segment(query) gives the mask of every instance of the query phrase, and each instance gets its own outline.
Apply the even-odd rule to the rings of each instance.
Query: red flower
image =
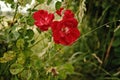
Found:
[[[70,10],[65,10],[63,13],[64,14],[63,19],[71,18],[74,17],[74,13]],[[62,10],[63,12],[64,8],[60,8],[60,9],[56,11],[57,14],[61,16],[62,15]]]
[[[34,24],[37,26],[39,26],[37,27],[43,31],[49,30],[48,29],[50,26],[54,18],[54,14],[50,13],[46,12],[48,11],[42,10],[40,10],[36,12],[33,14],[34,21],[35,20]]]
[[[64,19],[60,21],[54,21],[51,26],[53,34],[53,38],[55,42],[55,43],[60,44],[66,45],[70,45],[75,42],[80,35],[80,33],[77,27],[78,23],[76,19],[74,18],[67,18],[69,19]]]
[[[74,17],[74,13],[70,10],[65,10],[64,14],[63,19],[73,18]]]
[[[55,12],[60,16],[62,15],[62,10],[65,8],[61,8]]]

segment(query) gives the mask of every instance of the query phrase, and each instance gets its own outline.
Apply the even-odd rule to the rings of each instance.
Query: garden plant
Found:
[[[120,80],[120,0],[34,0],[34,4],[31,5],[25,12],[21,11],[25,6],[31,4],[32,0],[0,0],[0,1],[4,2],[8,7],[9,4],[12,11],[5,15],[1,8],[1,3],[0,6],[0,80]]]

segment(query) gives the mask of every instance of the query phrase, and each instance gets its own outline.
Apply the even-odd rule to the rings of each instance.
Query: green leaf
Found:
[[[17,31],[13,31],[15,32],[12,32],[13,36],[13,40],[17,40],[20,35]]]
[[[74,67],[72,66],[73,65],[68,63],[64,65],[64,69],[66,70],[66,74],[70,74],[74,72]]]
[[[116,32],[115,30],[114,36],[119,37],[120,37],[120,27]]]
[[[27,40],[28,38],[29,40],[33,38],[34,34],[33,30],[32,29],[28,29],[25,36],[26,36]]]
[[[43,65],[38,56],[34,55],[30,57],[31,64],[33,65],[35,69],[39,69],[39,68],[43,67]]]
[[[16,57],[16,53],[13,51],[7,51],[9,52],[5,52],[3,56],[3,57],[0,58],[0,63],[5,63],[12,60]]]
[[[61,5],[61,2],[59,1],[57,1],[55,5],[56,10],[60,9]]]
[[[33,51],[29,49],[25,49],[23,52],[23,54],[26,56],[24,57],[28,57],[32,55]]]
[[[35,69],[38,69],[42,67],[43,65],[41,61],[39,60],[34,60],[33,65]]]
[[[19,53],[17,57],[16,63],[21,64],[23,65],[25,62],[25,57],[23,53]]]
[[[35,42],[35,40],[33,40],[32,39],[31,44],[34,44]]]
[[[24,39],[18,39],[16,43],[17,48],[19,49],[23,49],[24,47],[24,42],[25,44]]]
[[[32,75],[31,70],[25,70],[21,72],[20,75],[21,79],[24,80],[30,80],[30,79]]]
[[[67,77],[65,73],[61,71],[59,74],[59,76],[61,80],[66,78]]]
[[[22,28],[18,30],[18,31],[20,35],[20,37],[23,37],[24,35],[24,29]]]
[[[44,0],[36,0],[41,4],[45,2],[45,0]]]
[[[47,3],[48,6],[52,1],[53,0],[48,0]]]
[[[39,76],[39,70],[32,69],[31,71],[32,73],[32,77],[29,79],[34,80],[39,80],[40,78],[39,79],[40,74]]]
[[[61,69],[57,72],[59,72],[59,76],[61,79],[65,79],[67,76],[67,74],[72,74],[74,71],[74,67],[71,65],[73,64],[67,63],[65,64],[61,67],[60,65],[59,69]]]
[[[40,34],[41,34],[41,30],[38,28],[36,28],[39,33]]]
[[[23,71],[24,68],[23,65],[15,63],[10,66],[10,71],[12,75],[15,75]]]
[[[17,31],[13,33],[16,40],[20,35]]]
[[[31,26],[35,25],[34,24],[34,20],[32,16],[29,16],[27,19],[27,24]]]

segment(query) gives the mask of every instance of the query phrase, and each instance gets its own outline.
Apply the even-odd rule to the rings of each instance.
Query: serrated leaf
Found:
[[[56,10],[59,10],[61,6],[61,2],[59,1],[57,1],[55,5]]]
[[[16,53],[13,51],[7,51],[9,52],[5,52],[3,56],[3,57],[0,58],[0,63],[5,63],[12,60],[16,57]]]
[[[23,65],[15,63],[11,65],[10,68],[10,73],[13,75],[15,75],[23,71],[24,68]]]

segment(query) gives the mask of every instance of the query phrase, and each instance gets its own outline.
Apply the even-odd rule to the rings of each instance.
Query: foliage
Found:
[[[92,1],[88,0],[66,0],[56,1],[54,8],[50,6],[53,5],[53,0],[36,0],[36,3],[32,6],[33,7],[28,9],[28,13],[26,14],[20,13],[18,10],[19,7],[24,6],[28,3],[31,3],[31,0],[18,0],[18,2],[16,2],[9,0],[0,0],[10,4],[11,4],[11,8],[15,9],[12,18],[10,16],[10,20],[7,16],[0,16],[0,80],[89,80],[120,80],[120,49],[120,15],[119,17],[120,9],[120,1],[118,0],[103,0],[105,1],[95,0]],[[69,46],[64,46],[56,44],[53,42],[50,30],[44,32],[40,31],[37,27],[34,26],[34,21],[32,17],[34,11],[36,11],[42,8],[44,7],[44,9],[48,9],[53,12],[54,12],[61,7],[63,7],[67,9],[71,9],[76,15],[74,16],[78,19],[79,23],[79,26],[78,26],[81,32],[81,35],[79,39],[73,45]]]
[[[75,64],[74,63],[76,73],[73,75],[68,77],[68,79],[75,80],[114,80],[119,80],[120,78],[119,67],[120,69],[119,58],[119,47],[120,49],[119,43],[119,39],[120,38],[116,37],[116,34],[120,35],[119,33],[120,17],[119,15],[120,11],[120,7],[119,5],[120,1],[118,0],[115,1],[111,0],[112,1],[107,0],[103,1],[99,1],[93,0],[94,1],[86,0],[86,6],[87,10],[85,14],[84,18],[81,24],[80,23],[80,27],[82,35],[79,40],[75,45],[74,48],[74,52],[78,52],[75,57],[74,60],[76,61]],[[71,79],[72,78],[74,79]]]
[[[44,3],[46,1],[42,0],[35,0],[37,1],[33,8],[28,9],[28,13],[21,13],[17,10],[19,10],[19,7],[24,6],[29,2],[30,4],[31,0],[27,0],[25,1],[17,0],[19,1],[15,3],[11,1],[5,0],[5,2],[10,4],[14,5],[14,7],[10,6],[15,10],[12,20],[10,15],[9,17],[5,16],[1,16],[0,21],[1,19],[0,40],[0,80],[43,80],[53,80],[64,79],[68,76],[66,75],[73,73],[74,69],[74,68],[72,65],[72,63],[61,57],[64,57],[64,47],[60,45],[56,45],[52,40],[51,31],[42,32],[36,27],[32,25],[34,25],[34,21],[32,16],[34,11],[38,10],[37,9],[36,7]],[[10,16],[10,21],[5,19],[8,18],[8,20]],[[6,22],[7,24],[7,26],[3,23]],[[36,49],[40,49],[38,51],[38,53]],[[49,5],[50,3],[52,1],[49,1]]]

